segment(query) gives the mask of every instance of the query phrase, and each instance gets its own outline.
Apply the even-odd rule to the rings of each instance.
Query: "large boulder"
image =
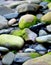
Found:
[[[51,51],[50,53],[40,57],[33,59],[31,59],[27,61],[24,63],[22,64],[25,65],[51,65]]]

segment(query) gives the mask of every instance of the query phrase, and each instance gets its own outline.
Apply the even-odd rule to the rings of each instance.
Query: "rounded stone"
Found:
[[[12,25],[18,21],[14,18],[12,19],[8,22],[8,25]]]
[[[24,15],[20,18],[19,23],[19,27],[23,29],[23,28],[27,28],[31,26],[36,24],[37,20],[36,16],[35,16],[31,14],[28,14]]]

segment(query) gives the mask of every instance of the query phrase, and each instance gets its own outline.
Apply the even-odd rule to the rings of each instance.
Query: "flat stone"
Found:
[[[4,47],[0,47],[0,51],[3,52],[8,52],[10,50],[8,48]]]
[[[7,24],[8,22],[5,17],[4,17],[0,15],[0,29],[8,26]]]
[[[11,14],[6,14],[3,16],[7,19],[17,18],[18,17],[18,13],[9,13]]]
[[[40,6],[37,4],[35,4],[26,3],[22,4],[16,7],[16,11],[20,13],[28,11],[32,11],[36,12],[39,8]]]
[[[0,15],[4,15],[12,13],[14,13],[14,9],[13,11],[11,8],[4,6],[0,6]]]
[[[38,53],[18,53],[15,55],[14,62],[22,63],[32,58],[34,58],[40,56]]]
[[[24,0],[27,1],[30,3],[39,3],[43,0]]]
[[[43,42],[51,43],[51,34],[49,35],[41,36],[36,38],[36,41],[40,43],[45,43]]]
[[[15,57],[14,53],[10,52],[8,53],[3,57],[2,62],[3,64],[8,65],[12,64],[12,63],[14,59],[14,55]]]
[[[7,28],[9,29],[4,29],[0,30],[0,34],[7,34],[11,32],[11,31],[15,29],[13,28]]]
[[[26,53],[35,52],[35,50],[30,48],[27,48],[23,51]]]

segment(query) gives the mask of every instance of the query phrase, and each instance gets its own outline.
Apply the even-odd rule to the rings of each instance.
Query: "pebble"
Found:
[[[50,32],[51,32],[51,25],[47,25],[49,26],[46,26],[47,31]]]
[[[18,21],[14,18],[12,19],[8,22],[8,26],[9,24],[10,26],[17,22]]]
[[[43,42],[51,43],[51,34],[49,35],[41,36],[36,38],[36,41],[40,43],[45,43]]]
[[[51,54],[49,53],[50,54],[46,54],[40,57],[39,57],[32,59],[29,60],[22,64],[23,65],[51,65]]]
[[[11,31],[15,29],[13,28],[6,28],[8,29],[4,29],[0,30],[0,34],[7,34],[11,32]]]
[[[44,30],[40,30],[39,32],[39,36],[43,36],[47,35],[47,32]]]
[[[39,8],[40,6],[37,4],[35,4],[26,3],[22,4],[16,7],[16,11],[19,13],[30,11],[32,11],[36,12]]]
[[[7,22],[8,22],[5,17],[4,17],[0,15],[0,29],[5,28],[3,27],[8,27]]]
[[[3,57],[2,62],[3,64],[8,65],[12,64],[12,63],[14,59],[14,55],[15,57],[14,53],[10,52],[8,53]]]
[[[27,48],[23,51],[26,53],[36,52],[35,51],[35,50],[30,48]]]
[[[10,50],[8,48],[4,47],[0,47],[0,52],[8,52]]]
[[[17,13],[9,13],[11,14],[6,14],[3,16],[7,19],[17,18],[19,14]]]
[[[0,15],[4,15],[12,13],[14,13],[14,9],[13,11],[12,9],[5,6],[0,6]]]

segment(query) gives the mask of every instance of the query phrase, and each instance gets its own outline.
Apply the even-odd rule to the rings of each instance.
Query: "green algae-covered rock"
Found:
[[[35,42],[35,40],[37,36],[38,35],[30,30],[31,29],[26,28],[22,30],[15,30],[11,32],[12,35],[19,36],[23,37],[25,40],[26,41],[30,40],[34,42]]]
[[[51,35],[44,35],[46,36],[41,36],[36,38],[36,41],[40,43],[45,43],[43,42],[51,43]]]
[[[13,35],[22,37],[25,32],[26,31],[22,30],[18,29],[19,30],[14,30],[10,33]]]
[[[31,26],[36,24],[37,23],[37,19],[36,16],[29,14],[25,14],[27,15],[23,15],[20,19],[19,24],[19,26],[21,29],[30,27]]]
[[[51,1],[48,5],[48,8],[51,9]]]
[[[0,35],[0,45],[2,46],[15,47],[22,47],[22,46],[24,43],[24,41],[21,37],[12,35],[7,34],[4,34]]]
[[[29,60],[22,64],[25,65],[51,65],[51,53],[48,54],[46,54],[40,57],[39,57],[32,59]]]
[[[44,23],[51,24],[51,12],[48,12],[48,13],[43,16],[42,15],[41,21]]]

